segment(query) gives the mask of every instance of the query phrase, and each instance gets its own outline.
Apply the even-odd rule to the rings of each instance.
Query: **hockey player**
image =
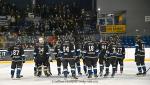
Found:
[[[62,62],[60,58],[61,58],[59,54],[60,50],[60,47],[61,43],[59,41],[56,46],[54,52],[55,50],[56,56],[55,54],[55,58],[57,62],[57,64],[58,76],[61,75],[61,64]]]
[[[118,64],[120,64],[120,73],[122,74],[123,73],[123,69],[124,63],[123,63],[125,56],[125,49],[123,45],[120,44],[122,43],[118,43],[117,48],[117,53],[116,66],[116,71],[117,73]]]
[[[62,42],[60,49],[60,52],[59,52],[61,56],[61,60],[63,64],[63,73],[65,78],[69,77],[68,76],[68,67],[67,69],[68,66],[68,62],[70,64],[72,76],[74,79],[79,79],[76,77],[75,64],[75,56],[74,58],[75,54],[74,45],[70,42],[67,40],[65,40],[63,44]]]
[[[104,41],[99,43],[99,48],[100,52],[99,59],[100,71],[99,75],[100,74],[101,77],[103,74],[104,67],[105,59],[106,58],[104,58],[106,53],[107,47],[107,43],[108,42]]]
[[[75,57],[76,57],[75,61],[77,68],[79,76],[80,75],[82,75],[81,71],[80,62],[80,56],[81,50],[79,46],[79,44],[74,44],[75,53]]]
[[[47,77],[51,75],[50,68],[49,58],[50,54],[49,47],[46,43],[40,43],[36,45],[34,49],[34,54],[33,52],[34,56],[35,65],[34,72],[35,76],[39,76],[40,77],[42,73],[42,64],[44,67],[43,66],[44,70],[44,73]]]
[[[81,50],[81,54],[83,62],[83,69],[85,74],[88,75],[87,71],[87,67],[85,57],[86,52],[84,50],[84,46],[85,48],[84,44],[85,46],[86,40],[83,44],[82,42]]]
[[[84,55],[82,55],[83,63],[83,69],[86,76],[88,75],[87,71],[87,67],[86,62]],[[83,51],[83,53],[84,53],[84,52]]]
[[[24,54],[24,49],[22,48],[23,47],[18,44],[14,45],[16,46],[12,46],[14,47],[10,50],[11,54],[12,61],[11,66],[11,78],[14,78],[15,69],[17,69],[16,76],[16,78],[21,78],[20,74],[21,72],[23,62],[23,58],[25,57],[21,56]]]
[[[138,73],[135,75],[146,75],[146,71],[145,60],[144,62],[145,58],[145,55],[144,44],[140,38],[138,37],[136,41],[136,46],[135,44],[136,49],[135,52],[135,61],[138,69]]]
[[[110,41],[108,47],[107,51],[106,52],[107,56],[105,56],[105,62],[106,68],[105,66],[106,70],[106,74],[105,72],[104,77],[107,77],[109,74],[109,66],[112,65],[112,72],[111,77],[114,77],[116,68],[116,61],[117,53],[117,49],[116,44],[112,41]]]
[[[99,52],[97,44],[93,42],[90,40],[85,44],[84,49],[85,60],[87,67],[88,65],[88,78],[92,78],[92,72],[94,72],[94,77],[98,77],[97,74],[97,63],[98,59],[97,55],[98,57],[98,52]],[[93,71],[92,69],[93,66]]]

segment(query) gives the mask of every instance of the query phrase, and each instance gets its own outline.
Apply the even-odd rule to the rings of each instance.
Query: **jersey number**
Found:
[[[89,52],[94,51],[94,46],[92,45],[93,46],[89,46],[89,51],[91,51]]]
[[[113,48],[113,53],[117,52],[116,51],[116,48],[114,46]]]
[[[122,51],[121,47],[119,50],[118,48],[118,53],[121,53]]]
[[[13,55],[19,55],[19,50],[13,50]]]
[[[106,49],[106,45],[102,45],[102,49]]]
[[[64,46],[63,49],[64,52],[69,52],[69,47],[68,46]]]

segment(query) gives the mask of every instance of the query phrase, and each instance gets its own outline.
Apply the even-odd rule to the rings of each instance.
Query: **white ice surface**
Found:
[[[51,63],[51,69],[53,76],[49,77],[48,78],[43,75],[43,76],[39,78],[40,77],[34,77],[33,74],[33,70],[34,64],[24,64],[22,71],[22,73],[24,77],[20,79],[19,80],[15,79],[12,80],[10,77],[10,65],[8,64],[0,64],[0,85],[61,85],[59,84],[64,85],[150,85],[150,71],[148,72],[146,76],[142,77],[137,77],[135,74],[137,73],[137,69],[135,63],[133,62],[126,62],[124,66],[124,73],[121,75],[118,70],[118,72],[114,78],[106,78],[100,77],[96,79],[95,78],[91,79],[88,79],[85,75],[81,76],[77,76],[80,78],[77,80],[75,80],[70,77],[66,80],[63,77],[63,75],[58,77],[57,74],[57,69],[56,62],[52,62],[54,63]],[[146,64],[147,68],[150,67],[150,63],[147,62]]]

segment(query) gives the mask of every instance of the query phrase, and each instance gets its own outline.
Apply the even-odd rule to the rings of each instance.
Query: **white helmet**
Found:
[[[44,38],[42,37],[39,38],[39,43],[44,44]]]

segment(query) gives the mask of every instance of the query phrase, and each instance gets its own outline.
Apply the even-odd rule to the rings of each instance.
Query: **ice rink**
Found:
[[[125,62],[124,67],[124,73],[122,74],[119,73],[119,70],[118,72],[114,78],[109,77],[107,78],[100,77],[96,78],[88,79],[85,75],[81,76],[77,76],[80,78],[77,80],[75,80],[70,77],[67,80],[63,78],[63,75],[59,76],[57,76],[57,69],[56,62],[52,62],[51,65],[51,70],[53,75],[50,77],[45,77],[43,74],[43,76],[39,78],[40,77],[34,77],[33,74],[33,70],[34,64],[32,63],[28,63],[24,64],[23,68],[22,73],[24,77],[20,79],[13,79],[13,81],[10,77],[10,64],[0,64],[0,85],[61,85],[59,84],[64,85],[149,85],[150,81],[150,71],[148,72],[146,76],[142,76],[138,77],[135,75],[137,73],[137,69],[135,63],[136,62]],[[150,62],[146,62],[147,69],[148,68],[150,67]]]

